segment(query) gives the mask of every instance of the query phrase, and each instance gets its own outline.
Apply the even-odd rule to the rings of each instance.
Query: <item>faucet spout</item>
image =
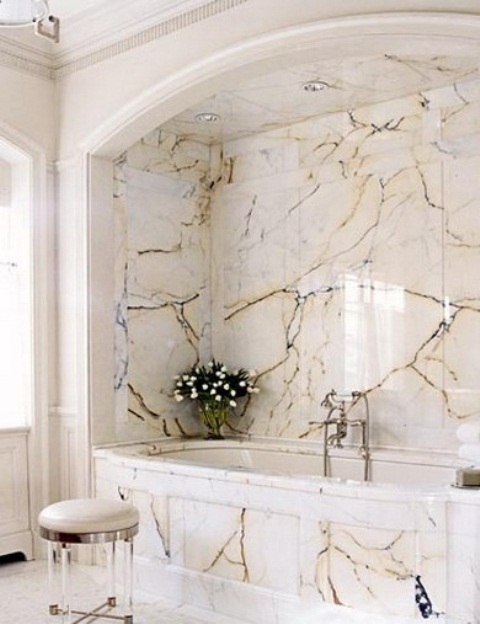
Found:
[[[336,448],[343,448],[342,441],[346,436],[347,435],[346,428],[332,434],[327,437],[327,443],[326,441],[327,446],[332,446]]]

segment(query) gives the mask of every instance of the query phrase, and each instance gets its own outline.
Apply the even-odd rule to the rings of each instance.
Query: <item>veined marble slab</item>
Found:
[[[172,398],[172,376],[213,356],[233,367],[257,368],[261,393],[241,404],[228,423],[232,432],[292,439],[320,439],[325,414],[319,404],[330,389],[365,391],[372,413],[371,443],[383,447],[456,450],[455,431],[459,423],[480,418],[480,366],[474,347],[480,331],[480,291],[477,286],[479,213],[477,111],[480,96],[479,79],[469,64],[427,59],[387,59],[379,65],[396,66],[417,85],[419,72],[424,76],[424,88],[384,101],[306,118],[213,146],[159,128],[127,151],[117,166],[115,196],[116,242],[116,286],[115,290],[117,439],[155,437],[159,432],[197,434],[196,405],[178,404]],[[452,81],[438,83],[441,72]]]

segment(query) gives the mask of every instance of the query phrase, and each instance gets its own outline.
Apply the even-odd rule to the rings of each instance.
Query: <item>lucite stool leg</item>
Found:
[[[124,539],[124,560],[123,573],[124,595],[124,602],[123,606],[124,620],[125,624],[133,624],[133,538]]]
[[[111,542],[106,544],[107,573],[107,601],[109,606],[114,607],[116,606],[116,580],[115,576],[116,572],[116,541]]]
[[[70,585],[71,549],[68,544],[62,543],[61,550],[62,583],[62,603],[61,608],[63,616],[63,624],[69,624],[71,620],[70,615]]]
[[[48,576],[49,611],[50,615],[56,615],[59,613],[58,594],[58,573],[58,542],[48,541],[47,546]]]

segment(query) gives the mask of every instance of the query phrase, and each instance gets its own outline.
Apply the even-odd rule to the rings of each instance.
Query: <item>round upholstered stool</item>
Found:
[[[133,537],[138,533],[139,513],[134,506],[126,502],[95,499],[71,499],[52,504],[41,511],[38,520],[40,536],[48,541],[48,563],[50,598],[49,610],[51,615],[62,615],[64,623],[74,624],[86,620],[87,616],[94,618],[116,619],[128,624],[133,623],[132,602],[133,560]],[[106,544],[108,581],[107,598],[105,603],[89,611],[82,611],[70,608],[70,568],[72,544]],[[124,542],[123,578],[124,582],[123,615],[114,615],[109,612],[117,605],[115,586],[115,544],[118,540]],[[55,598],[56,586],[56,571],[58,559],[61,563],[61,601]],[[77,614],[81,616],[72,621],[71,614]]]

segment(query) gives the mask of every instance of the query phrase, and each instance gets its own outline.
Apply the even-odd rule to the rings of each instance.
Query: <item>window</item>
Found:
[[[28,163],[22,162],[17,155],[17,160],[12,162],[0,158],[0,395],[2,399],[0,405],[0,428],[18,427],[28,425],[30,421],[31,389],[31,327],[30,264],[29,199]]]

